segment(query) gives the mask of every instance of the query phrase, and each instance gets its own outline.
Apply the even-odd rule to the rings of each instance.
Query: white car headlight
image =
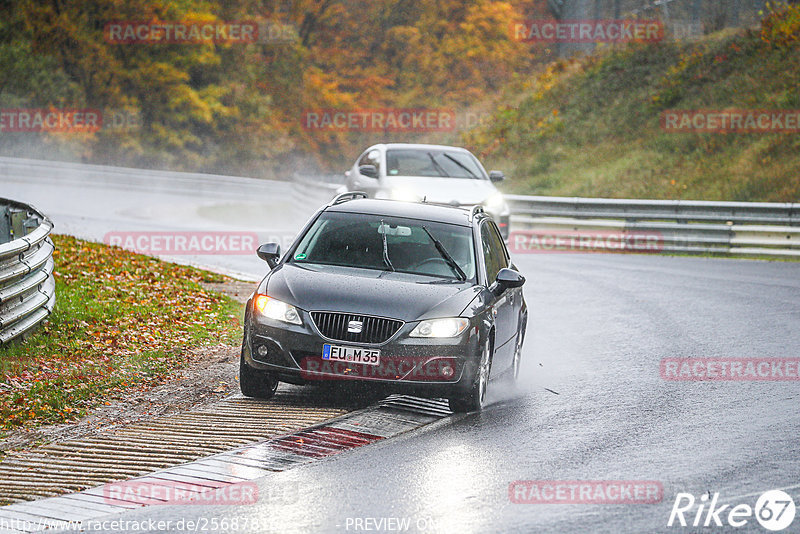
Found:
[[[500,192],[495,192],[489,197],[484,202],[484,207],[491,211],[502,211],[505,206],[505,202],[503,196]]]
[[[409,202],[418,202],[420,199],[419,195],[417,195],[413,189],[400,187],[401,188],[393,188],[390,192],[390,199],[395,200]]]
[[[275,320],[298,325],[303,324],[298,312],[295,307],[273,298],[260,294],[255,297],[254,304],[255,310],[264,316]]]
[[[451,338],[460,335],[469,325],[469,320],[465,318],[446,318],[442,319],[423,320],[412,331],[409,335],[410,337],[431,338]]]

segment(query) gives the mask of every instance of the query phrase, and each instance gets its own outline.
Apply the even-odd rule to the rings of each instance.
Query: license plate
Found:
[[[380,350],[354,347],[341,346],[326,344],[323,347],[322,360],[339,361],[369,365],[379,365],[380,361]]]

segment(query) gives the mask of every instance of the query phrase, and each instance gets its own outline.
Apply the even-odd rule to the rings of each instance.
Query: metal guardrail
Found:
[[[292,183],[292,193],[294,201],[304,204],[312,204],[315,206],[325,204],[332,200],[341,188],[343,192],[345,178],[344,175],[303,175],[298,173],[293,176]]]
[[[0,198],[0,346],[26,333],[41,323],[53,310],[55,303],[55,283],[53,275],[54,263],[52,256],[54,245],[48,236],[53,228],[53,224],[47,217],[31,206],[11,200]]]
[[[506,195],[505,197],[515,214],[520,215],[585,217],[648,220],[673,220],[679,222],[728,222],[748,224],[755,223],[777,224],[793,226],[800,225],[800,204],[784,203],[723,202],[705,201],[609,199]]]
[[[605,199],[506,195],[512,214],[512,228],[516,230],[536,230],[567,231],[577,236],[599,231],[613,231],[627,233],[658,233],[663,241],[663,251],[683,253],[708,253],[800,257],[800,203],[771,203]]]

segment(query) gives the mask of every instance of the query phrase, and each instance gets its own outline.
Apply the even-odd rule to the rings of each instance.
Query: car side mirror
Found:
[[[495,281],[489,288],[494,295],[499,296],[507,290],[513,288],[517,288],[523,286],[526,280],[519,272],[509,268],[503,268],[498,273]]]
[[[261,244],[257,250],[258,257],[265,261],[272,268],[276,267],[280,259],[280,245],[276,243]]]
[[[504,180],[505,180],[505,176],[503,172],[503,171],[496,170],[492,170],[489,174],[490,181],[494,183],[500,182]]]
[[[377,179],[378,177],[378,171],[376,166],[372,165],[361,165],[359,168],[359,173],[364,176]]]

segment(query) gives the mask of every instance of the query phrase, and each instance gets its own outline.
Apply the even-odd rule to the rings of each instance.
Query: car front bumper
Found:
[[[393,390],[429,396],[448,396],[462,394],[470,389],[475,377],[480,345],[480,328],[475,319],[464,333],[454,338],[412,338],[408,336],[418,322],[405,323],[386,343],[367,345],[327,339],[320,334],[307,312],[301,312],[303,325],[295,325],[274,321],[259,315],[249,317],[245,329],[243,356],[247,365],[255,369],[272,372],[281,381],[298,384],[340,381],[354,381],[386,386]],[[322,358],[324,344],[381,350],[380,365],[370,365],[326,360]]]

